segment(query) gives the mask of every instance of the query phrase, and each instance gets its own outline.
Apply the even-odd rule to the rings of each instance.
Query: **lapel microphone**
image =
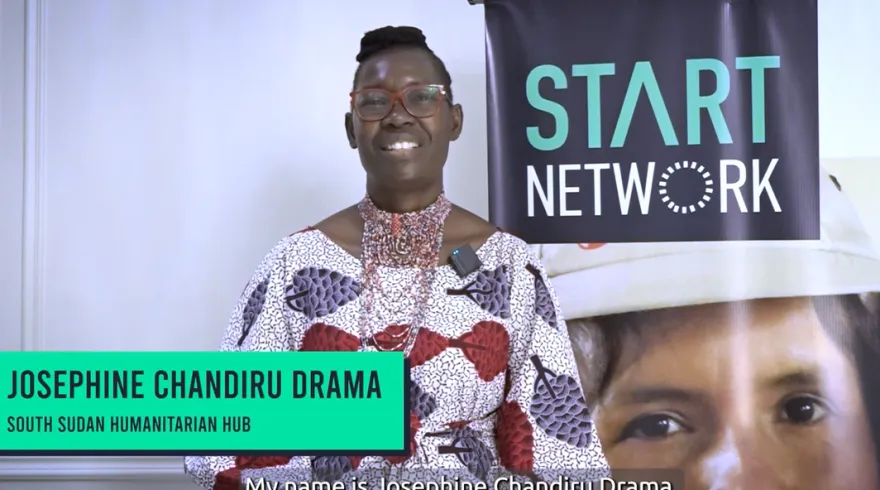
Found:
[[[449,257],[449,263],[455,271],[461,278],[465,278],[473,272],[479,269],[483,264],[472,247],[467,244],[452,251]]]

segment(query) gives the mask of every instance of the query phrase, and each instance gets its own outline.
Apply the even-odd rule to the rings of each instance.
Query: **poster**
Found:
[[[486,0],[490,211],[491,221],[531,243],[706,241],[753,240],[814,240],[819,238],[818,42],[816,1],[626,0],[611,2],[572,0]]]
[[[583,385],[606,457],[614,470],[682,469],[688,490],[743,488],[817,490],[878,489],[877,458],[880,451],[880,261],[877,255],[880,198],[860,181],[880,178],[880,158],[868,160],[822,161],[836,173],[822,173],[822,240],[815,242],[705,242],[535,245],[548,271],[566,317]],[[868,220],[873,221],[873,236],[869,233]]]
[[[533,244],[552,281],[569,329],[583,385],[607,460],[615,471],[670,469],[682,472],[687,490],[757,488],[764,490],[880,490],[880,194],[880,156],[852,159],[819,158],[818,150],[816,1],[763,1],[553,2],[492,0],[486,2],[492,218]],[[632,194],[633,212],[621,214],[613,167],[603,177],[600,200],[589,175],[553,188],[578,187],[567,195],[584,213],[562,216],[557,193],[556,216],[528,215],[526,167],[620,162],[643,170],[644,161],[697,161],[706,167],[727,158],[765,161],[773,154],[780,159],[769,181],[782,210],[777,212],[762,195],[760,212],[720,213],[718,178],[709,204],[688,214],[670,212],[657,193],[647,214],[638,212],[638,193]],[[687,145],[687,106],[675,108],[664,81],[694,58],[715,58],[732,67],[741,56],[779,56],[779,69],[765,71],[765,142],[741,141],[752,134],[753,99],[733,92],[752,83],[749,75],[731,83],[730,95],[720,106],[734,141],[721,145],[708,114],[701,116],[701,144]],[[604,116],[623,107],[635,62],[651,61],[680,144],[666,146],[646,91],[639,96],[625,145],[611,148],[620,115]],[[532,68],[545,64],[566,67],[567,89],[541,85],[539,90],[568,113],[568,139],[556,150],[529,148],[527,127],[536,126],[544,138],[554,136],[554,118],[530,106],[525,85]],[[601,109],[590,109],[588,81],[572,77],[572,64],[613,63],[623,87],[600,82]],[[693,178],[674,191],[695,196],[706,188]],[[601,122],[601,145],[590,146],[590,117]],[[535,210],[545,207],[539,195],[532,200]],[[751,211],[754,195],[742,196]],[[742,191],[761,187],[749,181]]]

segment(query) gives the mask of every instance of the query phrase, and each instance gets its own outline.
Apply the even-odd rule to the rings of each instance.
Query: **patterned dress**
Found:
[[[580,387],[566,326],[559,312],[555,294],[540,264],[524,241],[499,230],[477,252],[483,267],[462,279],[448,264],[437,269],[424,318],[409,355],[411,366],[411,455],[407,457],[188,457],[185,461],[187,473],[204,489],[235,490],[248,478],[255,482],[349,481],[351,477],[437,481],[442,478],[487,482],[490,489],[497,478],[537,478],[551,482],[562,476],[586,482],[611,475]],[[227,351],[355,351],[361,348],[359,327],[362,263],[318,230],[311,228],[283,239],[266,257],[240,297],[220,349]],[[412,311],[416,304],[401,305],[397,302],[414,302],[413,294],[400,294],[394,305],[378,302],[386,329],[372,332],[374,343],[402,333],[410,319],[393,317],[401,311]],[[417,270],[380,268],[382,292],[408,291],[417,276]],[[295,419],[278,423],[298,423]]]

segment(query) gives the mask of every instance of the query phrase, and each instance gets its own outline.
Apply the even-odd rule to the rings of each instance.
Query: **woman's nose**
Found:
[[[394,102],[389,114],[383,119],[383,123],[388,126],[396,128],[403,127],[413,123],[414,119],[405,108],[402,102],[398,100]]]
[[[692,475],[689,475],[696,485],[687,488],[705,490],[807,490],[797,486],[797,482],[790,480],[791,473],[785,468],[777,465],[781,458],[786,459],[784,453],[775,453],[772,444],[762,444],[760,435],[754,426],[742,430],[728,429],[721,438],[700,457]]]

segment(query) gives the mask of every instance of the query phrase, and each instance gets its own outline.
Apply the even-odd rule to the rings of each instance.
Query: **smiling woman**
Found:
[[[282,240],[268,255],[244,290],[231,320],[221,349],[232,351],[403,351],[411,365],[409,456],[401,457],[187,457],[187,470],[196,482],[209,489],[237,489],[245,479],[285,483],[309,480],[348,482],[353,478],[378,487],[382,480],[457,481],[485,482],[486,488],[505,474],[517,473],[533,480],[551,481],[566,475],[579,481],[597,480],[610,474],[577,379],[577,372],[565,324],[541,264],[522,240],[500,231],[482,219],[446,200],[442,177],[450,146],[462,131],[463,110],[453,99],[452,80],[441,59],[429,48],[419,28],[387,26],[364,35],[344,127],[351,148],[357,150],[367,177],[366,196],[358,203]],[[466,268],[459,259],[449,265],[450,256],[471,257]],[[310,423],[304,419],[278,423]],[[372,385],[363,380],[368,396]]]
[[[463,121],[463,111],[460,105],[454,104],[450,76],[444,64],[428,47],[421,32],[414,28],[401,27],[374,31],[364,36],[357,60],[360,64],[355,74],[351,113],[346,114],[345,126],[350,146],[358,151],[367,174],[367,191],[374,200],[407,194],[408,203],[402,207],[404,211],[425,208],[442,192],[444,167],[447,159],[449,143],[460,137]],[[414,199],[415,194],[422,196],[423,202]]]

